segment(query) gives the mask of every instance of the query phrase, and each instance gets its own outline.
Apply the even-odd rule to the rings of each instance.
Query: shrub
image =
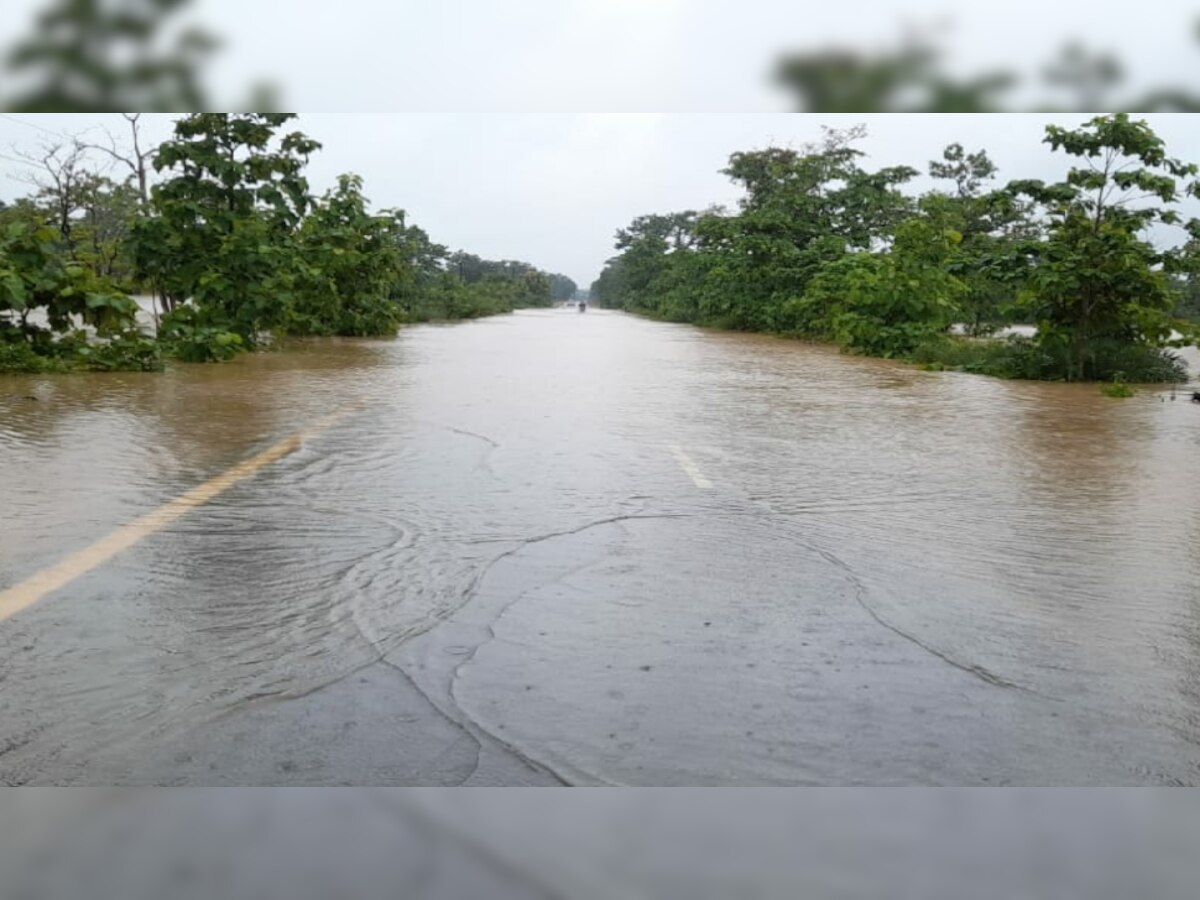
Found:
[[[228,360],[246,348],[243,338],[210,313],[188,306],[183,306],[171,311],[162,318],[159,335],[168,353],[185,362],[207,362]]]
[[[94,371],[157,371],[163,369],[162,348],[158,342],[137,332],[118,334],[106,342],[84,346],[77,352],[84,367]]]
[[[1071,369],[1070,347],[1021,336],[1000,340],[973,340],[944,336],[920,343],[907,358],[927,368],[933,366],[1005,378],[1036,380],[1065,380]],[[1092,349],[1093,364],[1098,378],[1140,383],[1184,382],[1187,378],[1187,365],[1175,354],[1166,349],[1118,342],[1097,342]]]
[[[1161,347],[1115,342],[1098,342],[1093,351],[1095,377],[1099,380],[1115,379],[1132,383],[1180,383],[1187,380],[1187,365],[1177,354]]]
[[[1127,384],[1115,379],[1110,383],[1101,386],[1101,393],[1110,398],[1126,398],[1134,396],[1135,390]]]
[[[163,367],[160,346],[156,341],[137,332],[119,333],[102,342],[93,342],[84,331],[76,330],[64,334],[56,340],[48,338],[35,343],[22,339],[0,340],[0,373],[60,373],[83,370],[100,371],[157,371]]]
[[[0,341],[0,373],[42,373],[67,371],[70,367],[61,359],[36,353],[26,341]]]

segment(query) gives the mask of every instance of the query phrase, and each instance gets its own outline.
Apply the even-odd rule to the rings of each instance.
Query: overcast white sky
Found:
[[[797,2],[793,0],[357,0],[297,4],[305,12],[281,20],[276,3],[241,0],[197,0],[231,38],[218,83],[223,97],[240,96],[241,85],[253,78],[278,77],[293,105],[308,109],[422,111],[671,111],[676,112],[785,111],[792,100],[768,83],[768,75],[780,51],[837,44],[869,49],[893,45],[901,29],[945,23],[951,69],[973,73],[986,68],[1037,69],[1069,38],[1084,38],[1089,47],[1116,52],[1127,63],[1133,84],[1194,83],[1200,60],[1190,27],[1198,8],[1185,0],[1143,0],[1133,5],[1082,0],[1011,0],[969,3],[940,0],[839,0],[835,2]]]
[[[768,74],[780,51],[840,44],[868,51],[894,45],[903,28],[928,30],[940,24],[951,71],[974,74],[999,67],[1033,74],[1070,38],[1082,39],[1090,49],[1117,53],[1129,71],[1131,88],[1165,84],[1196,85],[1200,60],[1192,26],[1200,9],[1193,0],[1140,0],[1135,4],[1081,0],[1011,0],[971,3],[942,0],[842,0],[818,3],[789,0],[268,0],[191,0],[179,20],[199,23],[225,43],[207,76],[219,107],[243,103],[254,80],[271,80],[283,88],[284,105],[293,108],[352,111],[569,112],[717,112],[786,111],[792,98],[768,84]],[[0,23],[0,47],[29,32],[33,14],[53,0],[5,0]],[[107,0],[109,6],[132,0]]]
[[[309,179],[318,193],[333,185],[339,172],[354,171],[365,177],[365,192],[377,207],[400,206],[437,241],[491,258],[523,259],[548,270],[563,272],[585,287],[595,278],[612,249],[613,233],[637,215],[735,203],[738,193],[719,172],[731,152],[776,144],[797,145],[820,137],[820,125],[842,126],[865,121],[871,134],[862,144],[870,166],[908,164],[923,170],[948,142],[959,141],[971,150],[985,148],[1000,167],[1000,180],[1023,177],[1059,180],[1068,160],[1041,144],[1046,122],[1076,125],[1088,117],[1082,114],[903,115],[681,114],[304,114],[294,124],[325,145],[310,164]],[[0,152],[11,157],[13,146],[32,148],[55,132],[76,133],[106,125],[117,131],[124,123],[117,115],[0,115]],[[1200,115],[1147,115],[1173,155],[1200,162]],[[0,158],[0,197],[10,201],[28,188],[13,177],[22,167]],[[157,140],[169,136],[172,116],[155,116],[147,124],[147,133]]]

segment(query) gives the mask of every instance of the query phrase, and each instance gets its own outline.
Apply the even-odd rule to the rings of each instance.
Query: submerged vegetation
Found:
[[[972,339],[945,335],[920,345],[904,358],[932,371],[961,371],[1010,379],[1043,380],[1063,380],[1061,375],[1071,364],[1067,349],[1029,337],[1018,335],[1002,339]],[[1146,345],[1113,341],[1097,344],[1094,348],[1094,380],[1106,380],[1116,376],[1126,377],[1138,383],[1181,382],[1187,379],[1186,364],[1169,349]]]
[[[1112,382],[1102,385],[1101,392],[1106,396],[1112,398],[1127,398],[1135,395],[1135,390],[1127,384],[1115,378]]]
[[[119,184],[89,169],[89,146],[79,141],[49,145],[26,157],[33,193],[10,206],[0,205],[0,371],[45,372],[161,368],[166,357],[195,362],[225,360],[284,335],[390,336],[404,323],[484,316],[532,306],[548,306],[575,293],[573,281],[520,262],[486,260],[436,244],[399,209],[370,210],[359,175],[345,174],[323,197],[313,197],[304,173],[308,159],[321,145],[300,133],[284,131],[293,114],[191,114],[177,121],[174,137],[151,151],[140,147],[137,115],[129,115],[132,150],[95,146],[128,169],[128,180]],[[155,334],[144,334],[138,323],[136,293],[154,297]]]
[[[948,146],[928,174],[944,186],[913,199],[901,189],[919,173],[906,165],[869,171],[854,143],[865,135],[864,129],[827,130],[824,142],[797,150],[776,148],[733,154],[723,172],[745,191],[739,207],[642,216],[617,233],[617,251],[590,290],[597,303],[669,320],[833,342],[852,352],[913,361],[934,370],[955,369],[1017,379],[1175,381],[1186,378],[1185,366],[1170,349],[1196,340],[1200,326],[1200,219],[1183,223],[1176,206],[1186,196],[1200,197],[1196,165],[1171,158],[1149,125],[1119,114],[1099,116],[1075,131],[1048,125],[1044,141],[1073,159],[1059,183],[1024,180],[993,187],[997,169],[983,150],[969,154],[958,144]],[[1153,226],[1182,226],[1189,237],[1183,245],[1163,251],[1148,239]],[[1018,322],[1037,326],[1034,337],[991,338],[998,329]],[[965,335],[951,333],[955,323],[965,324]]]

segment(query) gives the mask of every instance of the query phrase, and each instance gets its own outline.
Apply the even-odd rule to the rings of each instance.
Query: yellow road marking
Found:
[[[178,519],[191,510],[212,500],[234,485],[299,448],[305,441],[322,432],[361,407],[361,403],[318,420],[310,427],[284,439],[113,532],[91,545],[68,556],[63,560],[0,592],[0,622],[36,603],[48,594],[56,591]]]
[[[679,465],[695,484],[698,488],[705,489],[712,489],[712,484],[700,471],[696,465],[684,452],[678,445],[672,445],[670,449]]]

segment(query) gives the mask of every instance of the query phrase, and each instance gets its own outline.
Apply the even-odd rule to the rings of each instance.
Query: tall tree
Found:
[[[943,228],[957,232],[960,237],[955,252],[946,262],[949,272],[962,280],[966,289],[959,302],[968,332],[975,336],[993,331],[1002,321],[1015,295],[1014,281],[1024,270],[1024,259],[1019,253],[1020,241],[1034,237],[1037,232],[1029,217],[1029,205],[1007,191],[990,187],[998,170],[984,149],[968,154],[960,144],[954,143],[944,148],[942,159],[929,162],[929,173],[937,182],[949,182],[950,187],[925,194],[918,203],[922,213]]]
[[[259,332],[282,323],[287,301],[278,281],[293,260],[295,233],[311,202],[303,167],[320,144],[298,132],[280,133],[293,114],[191,114],[177,122],[173,139],[161,144],[154,161],[155,170],[171,175],[151,190],[153,215],[140,221],[135,231],[135,253],[140,274],[161,285],[174,300],[191,297],[198,309],[215,317],[252,344]]]

